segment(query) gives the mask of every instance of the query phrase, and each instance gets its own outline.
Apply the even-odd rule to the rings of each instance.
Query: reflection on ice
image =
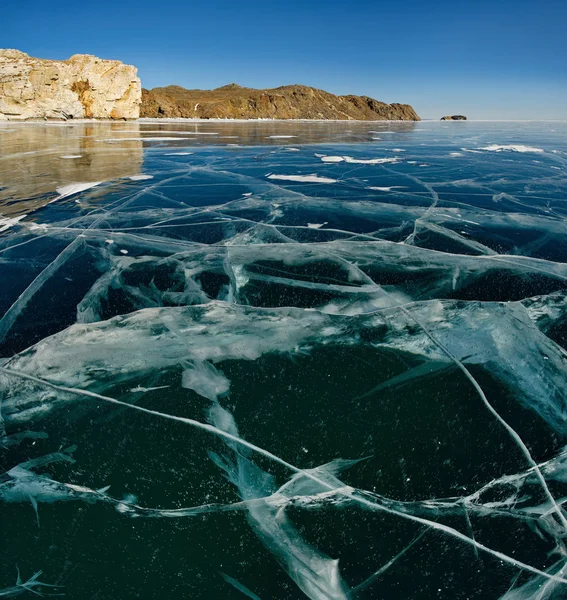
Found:
[[[0,209],[0,357],[0,447],[4,455],[0,500],[8,513],[5,535],[15,556],[2,572],[1,597],[65,592],[72,597],[128,598],[132,597],[257,598],[490,598],[538,600],[564,597],[567,581],[567,501],[567,249],[565,245],[565,148],[551,132],[465,124],[459,131],[424,122],[419,127],[367,124],[178,123],[57,126],[24,124],[1,130],[0,170],[7,174],[23,163],[31,176],[6,178]],[[16,564],[34,575],[13,585]],[[40,567],[54,587],[40,583]],[[105,574],[88,566],[101,563]],[[226,143],[237,135],[239,147]]]
[[[18,214],[44,206],[46,197],[55,193],[65,194],[56,188],[66,189],[85,181],[106,181],[138,173],[143,161],[143,150],[140,133],[118,149],[99,148],[93,137],[102,124],[87,123],[73,126],[48,126],[25,124],[15,127],[0,126],[0,215]],[[119,124],[105,126],[115,128]]]

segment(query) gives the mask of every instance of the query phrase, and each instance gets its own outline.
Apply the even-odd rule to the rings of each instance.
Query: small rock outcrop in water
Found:
[[[213,90],[190,90],[177,86],[171,86],[142,91],[141,117],[156,118],[209,118],[254,119],[260,118],[283,119],[370,120],[400,120],[419,121],[420,119],[411,106],[406,104],[387,104],[368,97],[351,95],[339,96],[311,87],[300,85],[294,85],[262,90],[242,87],[236,84],[230,84]]]
[[[440,119],[443,121],[460,121],[467,120],[467,117],[462,115],[454,115],[450,116],[445,116]]]
[[[106,119],[135,119],[139,117],[141,97],[141,85],[136,68],[114,60],[104,60],[91,55],[75,55],[64,61],[37,59],[17,50],[0,50],[0,120],[51,119],[89,118]]]

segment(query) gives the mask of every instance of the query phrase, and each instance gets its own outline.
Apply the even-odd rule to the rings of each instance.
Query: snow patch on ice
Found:
[[[316,155],[316,156],[320,157],[322,162],[329,163],[337,163],[345,161],[344,157],[340,156],[326,156]]]
[[[96,182],[92,182],[76,183],[56,188],[56,192],[60,195],[50,202],[54,202],[70,196],[87,190],[97,186],[104,182],[101,181]]]
[[[138,175],[129,176],[128,179],[135,181],[139,181],[153,179],[153,175],[140,174]]]
[[[406,188],[406,186],[370,186],[366,189],[388,192],[394,189]]]
[[[289,175],[271,174],[266,176],[269,179],[278,180],[299,182],[320,183],[335,183],[338,181],[335,179],[320,176],[316,174],[304,175]]]
[[[26,214],[20,216],[12,218],[3,218],[0,214],[0,232],[4,231],[11,227],[27,216]]]
[[[348,156],[331,156],[315,155],[320,158],[322,162],[327,163],[335,163],[344,162],[350,164],[379,164],[394,163],[400,160],[397,158],[382,158],[364,159],[360,159]]]
[[[34,223],[29,227],[30,231],[37,231],[35,230],[47,231],[49,226],[47,224],[39,223]]]
[[[505,151],[509,151],[523,153],[543,153],[544,149],[523,145],[501,145],[493,144],[485,147],[478,148],[481,150],[499,152]]]
[[[326,222],[322,223],[307,223],[307,227],[311,229],[318,229],[324,226],[324,225],[328,223]]]

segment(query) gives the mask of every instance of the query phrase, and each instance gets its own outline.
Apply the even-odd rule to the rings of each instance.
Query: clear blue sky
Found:
[[[337,1],[286,0],[281,2],[194,0],[99,0],[95,2],[30,0],[18,2],[0,2],[0,47],[20,49],[36,57],[64,59],[75,53],[90,53],[105,58],[115,58],[137,66],[145,88],[175,83],[190,88],[212,88],[231,82],[262,88],[294,83],[307,84],[340,94],[365,94],[387,102],[410,102],[423,118],[437,118],[448,113],[462,113],[474,119],[529,118],[567,119],[567,0],[485,0],[471,1],[391,0]]]

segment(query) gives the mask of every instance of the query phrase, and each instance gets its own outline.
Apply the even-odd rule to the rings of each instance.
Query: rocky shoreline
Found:
[[[213,90],[188,90],[178,86],[142,90],[136,67],[114,60],[104,60],[91,55],[75,55],[63,61],[34,58],[18,50],[0,50],[0,121],[103,119],[116,120],[134,120],[140,118],[176,118],[238,120],[292,120],[381,121],[385,120],[420,121],[419,117],[411,106],[406,104],[387,104],[366,96],[345,95],[339,96],[309,86],[295,85],[259,90],[232,84]]]

